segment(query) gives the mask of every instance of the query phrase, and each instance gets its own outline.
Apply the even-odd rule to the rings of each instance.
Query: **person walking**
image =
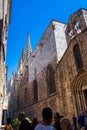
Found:
[[[11,122],[11,124],[14,130],[19,130],[19,127],[21,123],[18,118],[17,116],[16,118],[14,118]]]
[[[45,107],[42,111],[42,115],[43,121],[40,125],[39,123],[35,128],[35,130],[55,130],[55,128],[51,125],[52,119],[52,111],[50,107]]]
[[[69,119],[65,117],[63,118],[61,118],[60,122],[62,130],[74,130],[72,125],[71,124]]]
[[[20,130],[30,130],[30,123],[29,122],[25,117],[24,113],[20,113],[18,117],[18,118],[21,122],[19,129]]]
[[[85,112],[84,111],[80,112],[80,115],[78,117],[78,123],[81,130],[84,130],[84,120],[86,116],[85,117]]]
[[[87,130],[87,110],[85,110],[84,114],[85,112],[84,124],[84,129]]]
[[[6,121],[7,121],[7,125],[6,123],[4,130],[13,130],[12,126],[11,125],[11,118],[9,116]]]
[[[37,124],[39,124],[37,118],[33,118],[32,122],[31,123],[31,130],[34,130]]]
[[[56,130],[62,130],[61,127],[60,122],[60,118],[61,118],[59,113],[57,112],[55,112],[54,115],[54,126]]]
[[[77,125],[77,118],[74,114],[72,117],[72,119],[74,130],[78,130]]]

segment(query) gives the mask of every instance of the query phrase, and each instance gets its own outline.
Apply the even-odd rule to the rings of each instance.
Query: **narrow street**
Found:
[[[86,112],[87,108],[87,0],[83,0],[86,2],[78,2],[74,0],[69,1],[61,0],[62,1],[54,0],[34,1],[34,3],[28,0],[0,0],[0,126],[0,130],[4,130],[4,124],[8,128],[8,124],[13,127],[17,125],[18,129],[22,120],[19,120],[20,113],[28,120],[30,124],[35,118],[38,122],[42,122],[42,110],[48,106],[52,111],[52,123],[54,123],[54,113],[59,113],[59,118],[66,117],[72,122],[72,119],[78,119],[81,114],[84,118],[87,116]],[[82,125],[85,126],[85,123]]]

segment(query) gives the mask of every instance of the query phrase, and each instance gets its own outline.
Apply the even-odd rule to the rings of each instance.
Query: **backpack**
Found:
[[[10,124],[8,124],[5,126],[5,130],[12,130],[12,128]]]

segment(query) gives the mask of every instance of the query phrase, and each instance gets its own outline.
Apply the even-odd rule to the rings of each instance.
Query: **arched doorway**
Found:
[[[72,91],[74,95],[74,99],[77,112],[78,115],[81,111],[82,111],[86,109],[87,109],[87,72],[82,72],[80,73],[76,76],[75,77],[72,83]]]
[[[82,88],[83,90],[85,101],[87,107],[87,85]]]

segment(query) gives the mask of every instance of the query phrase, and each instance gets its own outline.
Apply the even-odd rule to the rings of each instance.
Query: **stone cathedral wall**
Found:
[[[21,91],[19,93],[20,97],[19,95],[20,102],[19,107],[20,105],[20,110],[24,110],[28,115],[28,113],[30,110],[30,109],[34,110],[33,109],[32,107],[37,108],[41,110],[43,107],[44,106],[48,106],[52,105],[56,112],[55,100],[56,101],[57,101],[56,92],[53,96],[52,94],[51,100],[50,97],[48,95],[47,86],[46,77],[47,65],[50,64],[51,64],[55,72],[56,72],[56,68],[57,66],[58,60],[62,59],[57,57],[59,56],[63,57],[62,56],[66,48],[66,42],[65,37],[64,28],[63,28],[65,24],[54,21],[52,21],[50,25],[49,25],[47,29],[41,38],[37,46],[34,51],[29,58],[28,62],[27,63],[29,71],[28,76],[28,81],[25,86],[21,84],[20,87]],[[34,103],[33,98],[33,80],[35,79],[37,80],[38,88],[38,99],[37,103]],[[24,89],[27,88],[28,94],[28,101],[25,101],[28,103],[25,103],[24,96]],[[37,114],[38,118],[40,114],[38,110],[35,115],[34,111],[33,112],[33,116],[31,113],[32,117]],[[57,51],[59,48],[62,49],[62,53],[60,55]],[[60,44],[61,38],[61,37],[62,35],[62,45],[60,46],[57,45]],[[53,25],[55,25],[55,29],[54,30]],[[57,29],[60,28],[60,30]],[[64,45],[65,43],[65,47]],[[57,103],[56,104],[57,106]]]
[[[26,73],[21,77],[18,94],[19,96],[19,106],[18,113],[22,111],[28,116],[32,119],[33,117],[37,117],[41,122],[41,112],[44,107],[49,106],[52,108],[53,112],[57,111],[62,115],[69,117],[71,120],[72,115],[74,114],[77,116],[81,110],[85,110],[83,109],[87,107],[87,103],[85,107],[82,106],[81,102],[83,102],[82,97],[83,99],[82,94],[86,90],[83,90],[85,85],[87,91],[87,75],[85,72],[87,72],[87,28],[84,28],[79,34],[75,33],[74,37],[69,38],[70,35],[69,35],[67,31],[66,35],[69,39],[67,44],[66,46],[66,41],[64,32],[65,30],[65,25],[61,23],[53,21],[48,27],[47,29],[41,38],[37,46],[29,58],[26,64],[27,65],[29,70],[27,76],[28,78],[26,82]],[[49,95],[48,90],[47,79],[46,78],[47,70],[47,66],[50,64],[53,68],[55,76],[55,82],[56,92],[53,92],[55,93]],[[77,69],[74,52],[74,47],[77,43],[79,46],[80,51],[83,64],[82,68]],[[38,100],[34,102],[34,95],[33,82],[36,78],[37,83],[38,93]],[[77,79],[81,77],[85,73],[84,80],[78,80],[81,84],[77,82],[77,80]],[[25,88],[27,88],[27,96],[25,99]],[[81,24],[83,25],[84,21],[81,14],[81,20],[83,20]],[[80,88],[79,87],[79,85],[83,85],[80,89],[74,88],[76,87]],[[80,105],[79,106],[79,110],[77,110],[77,106],[75,105]],[[75,99],[76,96],[79,99]],[[84,81],[84,85],[82,82]],[[80,58],[79,61],[81,60]],[[76,103],[77,100],[77,104]]]

